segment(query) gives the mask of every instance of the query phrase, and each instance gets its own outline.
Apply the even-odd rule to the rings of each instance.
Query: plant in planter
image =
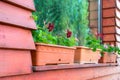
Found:
[[[76,47],[77,48],[75,52],[75,61],[76,63],[84,64],[84,63],[96,63],[97,64],[99,59],[100,59],[100,51],[99,48],[98,49],[96,47],[93,46],[98,46],[99,44],[98,43],[100,42],[97,40],[93,38],[90,37],[87,37],[87,44],[89,44],[89,46],[87,45],[87,47],[80,46]],[[92,42],[90,41],[88,41],[92,39],[93,41]],[[91,38],[91,39],[90,38]]]
[[[36,43],[37,52],[32,53],[32,55],[35,54],[34,56],[37,58],[36,60],[35,62],[38,61],[38,62],[40,61],[41,64],[36,63],[38,64],[37,65],[53,64],[57,63],[73,63],[74,52],[74,48],[66,47],[67,46],[84,45],[85,41],[85,36],[87,35],[88,31],[88,15],[88,1],[86,0],[82,1],[76,0],[77,1],[73,0],[64,1],[62,0],[40,0],[40,2],[37,0],[35,0],[36,9],[37,11],[33,13],[35,20],[38,26],[38,30],[34,31],[33,30],[33,35],[35,42],[39,42],[40,44]],[[61,62],[64,61],[67,59],[70,59],[70,57],[69,57],[72,53],[72,62],[70,60],[66,62]],[[50,59],[44,58],[44,55],[45,57],[47,53],[48,54]],[[41,58],[38,58],[39,54],[43,54],[43,57]],[[61,56],[65,57],[63,58],[65,59],[59,59],[58,57]],[[59,56],[57,57],[54,61],[55,55]],[[38,60],[37,59],[42,59],[43,58],[44,61]],[[43,46],[46,47],[46,49],[43,49]],[[50,44],[54,44],[55,45],[50,45]],[[63,46],[58,46],[58,45],[62,45]],[[70,52],[68,51],[66,50],[70,50]],[[54,58],[50,58],[53,56]],[[45,61],[49,61],[47,62],[43,62]],[[78,40],[78,41],[75,40],[79,39]],[[52,47],[51,49],[49,48]],[[61,48],[63,49],[58,49]],[[49,50],[51,51],[46,51]],[[58,51],[53,51],[56,50]],[[82,5],[79,5],[80,4]],[[44,43],[46,44],[43,44]],[[39,46],[41,47],[38,47]],[[39,50],[40,49],[42,50]],[[67,55],[68,54],[70,55]]]
[[[95,50],[100,49],[101,55],[101,59],[99,60],[100,64],[101,62],[104,63],[115,63],[116,61],[116,57],[117,59],[116,53],[119,54],[120,54],[120,49],[117,47],[112,45],[106,44],[101,44],[101,40],[97,39],[93,36],[91,35],[92,36],[88,36],[87,39],[88,41],[87,46],[90,48],[94,51],[97,51]]]
[[[93,63],[97,64],[99,59],[100,59],[100,50],[92,51],[93,50],[88,47],[78,46],[77,48],[76,46],[75,55],[74,62],[77,63],[83,64],[86,63]]]
[[[103,55],[99,61],[101,63],[116,63],[117,57],[116,53],[120,53],[118,52],[119,50],[119,48],[108,44],[104,44],[104,48],[103,46],[101,50],[101,55]]]
[[[71,36],[70,34],[68,39],[67,36],[53,36],[51,32],[53,27],[52,23],[51,25],[50,23],[48,27],[43,27],[45,28],[38,27],[38,29],[37,30],[33,32],[33,36],[36,43],[36,49],[37,49],[36,51],[32,51],[32,59],[33,65],[37,66],[42,65],[57,64],[69,64],[67,63],[72,64],[74,61],[74,54],[75,48],[71,47],[67,47],[67,46],[71,46],[75,45],[75,39],[73,37],[69,37]],[[61,46],[59,45],[63,45],[64,46]],[[57,43],[58,45],[56,45]]]

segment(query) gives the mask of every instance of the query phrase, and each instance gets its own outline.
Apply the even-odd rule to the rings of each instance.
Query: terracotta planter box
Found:
[[[97,65],[99,58],[100,60],[100,51],[98,50],[95,52],[94,52],[89,48],[81,46],[77,47],[76,48],[74,61],[76,63],[84,64],[85,63],[96,63]]]
[[[30,51],[25,50],[21,51],[23,50],[16,50],[4,49],[0,49],[0,77],[7,76],[16,75],[27,74],[32,72],[32,67],[31,56]]]
[[[32,14],[31,11],[18,7],[7,3],[2,1],[0,1],[0,23],[8,24],[13,25],[20,27],[32,29],[36,29],[36,26],[34,21],[32,17],[31,18]],[[25,3],[26,0],[23,2]]]
[[[116,63],[117,57],[117,55],[116,54],[104,53],[104,56],[100,58],[102,59],[99,60],[100,63]]]
[[[63,46],[53,45],[38,43],[36,43],[36,51],[32,51],[32,61],[34,66],[44,65],[55,64],[73,64],[74,60],[74,54],[75,48],[65,47]]]

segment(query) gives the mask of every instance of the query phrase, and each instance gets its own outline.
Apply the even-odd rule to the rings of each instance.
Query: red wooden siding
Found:
[[[103,37],[103,41],[107,41],[105,42],[110,41],[116,41],[115,35],[113,34],[105,34]]]
[[[103,8],[112,8],[116,6],[115,2],[116,4],[115,0],[104,0],[102,1],[103,3]]]
[[[110,66],[112,67],[104,67],[88,68],[81,68],[81,69],[79,68],[75,69],[71,69],[57,70],[47,71],[39,72],[35,72],[31,74],[27,75],[16,76],[3,78],[0,78],[0,80],[95,80],[93,79],[98,80],[96,79],[102,80],[114,80],[112,79],[116,80],[120,78],[120,74],[119,75],[120,71],[120,67],[112,66],[114,67]],[[113,76],[116,75],[116,77],[114,78],[110,77],[113,75]],[[119,76],[117,76],[118,74]],[[104,79],[103,78],[104,76]]]
[[[114,26],[115,24],[115,18],[106,18],[108,19],[103,19],[103,26]]]
[[[30,30],[20,28],[12,26],[4,25],[0,24],[0,48],[10,48],[25,49],[35,49],[35,47],[31,32]]]
[[[32,17],[31,19],[32,12],[31,12],[34,5],[33,4],[32,0],[0,0],[0,77],[10,76],[15,75],[28,74],[32,72],[32,62],[31,57],[30,50],[34,50],[35,49],[35,45],[32,37],[31,30],[32,29],[36,29],[36,26],[34,21]],[[22,7],[23,5],[24,7],[24,8]],[[26,10],[25,8],[26,6]],[[17,6],[18,5],[20,6]]]
[[[103,10],[103,18],[115,17],[120,18],[120,11],[119,10],[114,8],[109,8],[111,9],[107,9]]]
[[[17,7],[4,2],[0,1],[0,22],[14,25],[21,27],[32,29],[36,29],[36,26],[34,21],[32,17],[31,18],[32,15],[30,11]]]
[[[120,41],[120,35],[117,34],[120,34],[120,9],[119,11],[120,7],[120,0],[104,0],[102,1],[103,3],[103,25],[102,23],[103,28],[102,28],[104,36],[103,38],[103,42],[106,43],[107,43],[107,42],[111,44],[112,42],[114,45],[118,45],[115,43]]]
[[[120,78],[120,74],[112,74],[112,75],[100,77],[101,78],[90,79],[93,80],[117,80],[118,79],[119,80]]]
[[[34,3],[33,0],[3,0],[5,1],[19,6],[26,8],[30,10],[35,11]]]
[[[32,68],[30,67],[32,67],[30,51],[15,50],[4,49],[0,49],[0,77],[3,76],[1,77],[6,76],[13,75],[26,74],[27,72],[27,74],[32,72]]]
[[[103,10],[103,17],[107,18],[108,17],[115,17],[115,9],[113,8],[109,9],[107,9]]]
[[[111,26],[107,27],[103,27],[103,34],[116,33],[115,27],[114,26]]]

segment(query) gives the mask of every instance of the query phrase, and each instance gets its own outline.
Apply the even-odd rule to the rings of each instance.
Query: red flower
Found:
[[[48,27],[49,32],[51,32],[54,28],[54,24],[50,23],[49,22]]]
[[[72,33],[68,28],[67,30],[67,34],[66,32],[67,38],[70,38],[72,34]]]

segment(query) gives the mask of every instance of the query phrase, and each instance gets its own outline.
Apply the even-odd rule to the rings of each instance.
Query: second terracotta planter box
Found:
[[[52,45],[40,43],[36,43],[36,51],[32,51],[32,61],[34,66],[44,65],[59,64],[73,64],[74,60],[74,54],[75,48],[68,47],[55,45]]]
[[[101,63],[116,63],[117,57],[117,55],[116,54],[104,53],[104,54],[99,61]]]
[[[96,63],[97,65],[99,58],[100,60],[100,51],[98,50],[94,52],[89,48],[81,46],[77,47],[76,48],[74,61],[76,63],[84,64],[85,63]]]

